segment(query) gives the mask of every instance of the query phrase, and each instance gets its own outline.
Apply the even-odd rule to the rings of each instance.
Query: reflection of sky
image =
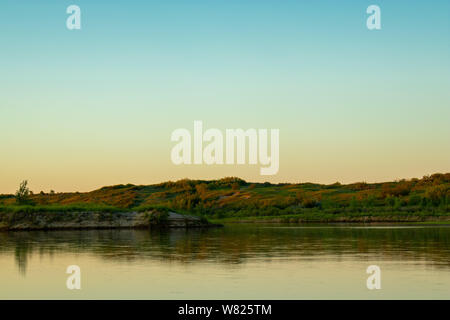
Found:
[[[46,299],[54,298],[63,299],[79,298],[90,299],[112,298],[127,299],[246,299],[403,299],[407,298],[444,299],[450,298],[448,290],[450,283],[448,257],[449,228],[442,227],[377,229],[333,228],[260,228],[241,226],[228,226],[220,229],[210,230],[179,230],[160,233],[141,230],[123,230],[28,232],[0,234],[3,245],[0,251],[0,299],[14,298],[23,299],[37,298]],[[380,266],[382,274],[382,291],[370,291],[366,289],[366,268],[373,264]],[[66,287],[68,265],[78,265],[81,269],[81,291],[69,291]]]
[[[247,263],[251,260],[291,259],[302,258],[322,260],[375,256],[383,260],[404,260],[415,259],[429,261],[431,264],[449,268],[447,244],[450,240],[450,227],[406,226],[331,226],[317,225],[299,226],[285,225],[261,226],[257,224],[240,226],[231,225],[224,228],[204,230],[194,230],[176,229],[168,231],[128,230],[107,230],[57,231],[47,232],[41,231],[12,233],[0,233],[1,247],[0,254],[13,255],[20,273],[26,274],[29,259],[35,256],[51,256],[69,254],[91,254],[111,262],[124,261],[140,263],[144,260],[156,260],[166,263],[205,263],[239,265]]]
[[[31,2],[3,0],[0,11],[0,88],[0,143],[2,147],[0,192],[13,192],[21,179],[29,178],[33,190],[85,190],[116,183],[150,183],[181,178],[213,178],[236,175],[248,180],[343,182],[364,180],[379,181],[449,171],[450,107],[449,1],[376,1],[382,11],[382,31],[368,31],[365,25],[367,2],[345,0],[336,5],[336,1],[237,1],[178,0],[162,1],[76,1],[82,12],[82,31],[69,31],[65,28],[66,8],[72,1],[48,1]],[[191,129],[195,119],[203,120],[205,128],[279,128],[281,136],[280,172],[275,177],[259,177],[259,167],[207,166],[176,167],[170,161],[170,132],[181,127]]]

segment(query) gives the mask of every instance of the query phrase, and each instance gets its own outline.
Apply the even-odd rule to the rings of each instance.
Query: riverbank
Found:
[[[435,224],[450,224],[450,215],[445,215],[422,213],[407,214],[398,212],[390,214],[383,212],[378,214],[374,213],[367,214],[359,213],[341,215],[337,214],[310,214],[275,216],[265,216],[233,217],[218,219],[213,219],[212,222],[217,223],[301,223],[412,223]]]
[[[65,229],[89,229],[146,228],[156,227],[171,228],[204,228],[220,226],[225,223],[290,223],[294,224],[303,223],[397,223],[450,224],[450,213],[439,211],[407,211],[403,210],[377,211],[370,209],[358,211],[342,211],[311,209],[299,209],[295,214],[273,215],[236,216],[231,213],[226,213],[219,218],[215,214],[204,216],[187,211],[176,212],[167,208],[154,208],[144,207],[129,210],[105,206],[56,206],[12,206],[0,207],[0,230],[42,230]]]
[[[211,221],[226,222],[282,222],[295,223],[318,222],[407,222],[448,221],[450,214],[450,173],[442,174],[437,173],[420,179],[413,179],[379,183],[370,183],[360,182],[349,184],[336,183],[328,185],[309,183],[251,183],[235,177],[229,177],[217,180],[183,180],[150,185],[124,185],[108,186],[89,192],[42,192],[19,196],[11,194],[7,195],[0,195],[0,214],[11,213],[22,215],[26,213],[46,212],[50,214],[57,213],[75,213],[97,212],[102,216],[100,223],[94,218],[88,218],[86,224],[103,226],[108,214],[126,215],[132,212],[140,213],[155,210],[165,212],[169,211],[191,216],[204,217]],[[119,226],[134,224],[128,221],[118,222]],[[116,227],[115,223],[111,226],[108,221],[107,227]]]
[[[203,218],[191,215],[184,215],[170,211],[165,211],[154,210],[142,212],[103,212],[87,211],[79,212],[75,211],[63,212],[56,211],[38,212],[0,212],[0,230],[49,230],[72,229],[107,229],[130,228],[136,229],[157,227],[168,228],[202,228],[217,227],[221,224],[214,224]]]

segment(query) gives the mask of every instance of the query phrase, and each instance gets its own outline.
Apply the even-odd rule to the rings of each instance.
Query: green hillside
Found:
[[[0,211],[56,211],[65,210],[76,211],[84,209],[103,211],[145,210],[154,207],[171,209],[178,212],[202,215],[211,219],[245,220],[277,218],[292,221],[332,221],[344,217],[357,219],[362,216],[387,217],[392,221],[397,217],[408,217],[423,220],[427,217],[450,217],[450,173],[442,174],[438,173],[418,179],[414,179],[372,184],[361,182],[345,185],[338,183],[327,185],[308,183],[292,184],[250,183],[238,178],[226,178],[211,181],[195,180],[183,180],[152,185],[120,185],[104,187],[95,191],[83,193],[49,193],[29,194],[22,200],[13,195],[0,195]]]

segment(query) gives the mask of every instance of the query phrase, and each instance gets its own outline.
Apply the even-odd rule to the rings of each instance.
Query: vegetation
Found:
[[[129,211],[123,209],[111,206],[98,204],[79,203],[81,204],[65,205],[54,204],[50,205],[0,205],[0,213],[25,213],[48,212],[107,212],[113,213],[116,212],[120,212]]]
[[[16,191],[15,198],[17,203],[20,204],[28,204],[30,203],[30,199],[29,197],[31,193],[28,187],[27,186],[28,182],[29,181],[25,180],[21,182],[21,183],[18,190]]]
[[[414,217],[420,219],[446,217],[450,217],[450,173],[442,174],[438,173],[418,179],[402,180],[393,182],[379,183],[369,183],[361,182],[344,185],[339,183],[327,185],[308,183],[291,184],[287,183],[274,184],[268,183],[250,183],[238,178],[230,177],[212,181],[183,179],[175,182],[167,182],[154,185],[120,185],[105,187],[88,193],[48,193],[30,194],[26,183],[22,185],[15,197],[11,195],[0,195],[0,212],[39,211],[51,210],[68,211],[86,210],[112,212],[130,210],[144,211],[154,208],[172,210],[182,213],[196,214],[211,219],[241,220],[281,218],[290,221],[332,221],[342,217],[354,218],[371,217],[409,218]]]
[[[151,224],[158,225],[165,225],[169,217],[169,212],[167,211],[155,211],[149,215],[149,220]]]

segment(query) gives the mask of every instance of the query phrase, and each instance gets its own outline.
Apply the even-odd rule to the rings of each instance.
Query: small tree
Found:
[[[21,183],[18,190],[17,190],[15,195],[16,199],[16,202],[20,204],[24,204],[28,203],[30,199],[29,200],[30,191],[28,187],[27,186],[28,182],[29,181],[25,180],[21,182]]]

